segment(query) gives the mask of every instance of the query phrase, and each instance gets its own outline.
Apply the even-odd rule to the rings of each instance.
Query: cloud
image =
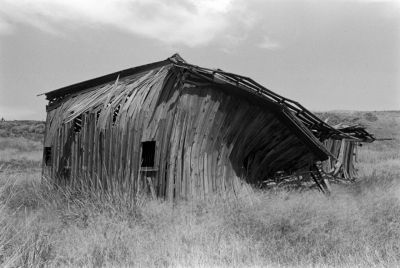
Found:
[[[3,23],[8,21],[30,25],[44,31],[52,33],[62,33],[69,29],[78,29],[83,26],[95,28],[109,26],[131,33],[145,37],[159,40],[169,44],[184,44],[190,46],[195,46],[207,44],[227,30],[235,19],[235,12],[239,10],[233,3],[241,0],[175,0],[169,1],[157,0],[44,0],[0,0],[0,32],[10,31],[11,24]]]
[[[12,31],[12,26],[6,21],[0,17],[0,34],[10,34],[14,31]]]
[[[247,35],[242,33],[241,35],[237,34],[227,34],[221,37],[221,46],[220,50],[224,52],[224,53],[231,54],[235,52],[242,43],[246,40],[248,36]]]
[[[276,50],[281,48],[281,46],[277,41],[273,40],[269,37],[268,36],[264,36],[262,40],[257,46],[260,48],[271,50]]]

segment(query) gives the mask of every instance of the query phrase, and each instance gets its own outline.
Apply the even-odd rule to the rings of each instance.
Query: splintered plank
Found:
[[[167,129],[165,135],[165,158],[164,162],[167,168],[166,172],[167,176],[166,183],[165,188],[166,186],[166,199],[172,202],[173,196],[172,197],[173,191],[173,166],[171,166],[171,164],[169,160],[171,148],[170,145],[170,140],[172,135],[175,116],[175,110],[171,111],[172,115],[168,118]]]
[[[83,156],[81,168],[81,174],[82,180],[87,181],[88,159],[89,155],[88,153],[89,147],[90,123],[90,114],[88,113],[84,115],[83,120],[83,129],[84,133],[83,134],[82,143],[81,147]]]
[[[100,187],[99,183],[98,174],[97,164],[99,161],[99,139],[101,134],[98,130],[97,122],[97,118],[96,121],[92,123],[94,125],[92,126],[93,130],[92,136],[93,142],[92,149],[91,151],[93,155],[91,157],[91,166],[90,171],[91,177],[90,179],[95,181],[95,183],[96,187]],[[97,115],[94,116],[97,117]]]
[[[158,197],[163,197],[164,194],[162,193],[161,188],[162,190],[163,181],[165,177],[164,170],[164,166],[162,162],[161,162],[163,158],[163,150],[162,152],[165,124],[165,119],[159,119],[158,123],[157,132],[155,132],[156,149],[155,154],[155,165],[158,169],[158,171],[156,175],[155,187],[156,193]]]
[[[94,112],[89,114],[88,126],[89,130],[87,144],[87,164],[86,162],[87,167],[86,176],[87,174],[87,179],[92,180],[93,183],[92,171],[94,155],[94,146],[95,142],[94,141],[95,121],[95,116]],[[96,187],[96,185],[93,186]]]
[[[185,194],[183,190],[184,188],[184,181],[183,168],[184,164],[183,160],[184,148],[184,142],[186,134],[187,128],[187,119],[185,110],[181,110],[181,114],[180,122],[179,126],[181,130],[178,139],[178,144],[176,152],[177,159],[176,168],[176,186],[177,198],[181,198],[185,196]]]
[[[121,131],[122,139],[120,154],[119,159],[120,157],[120,163],[119,168],[121,172],[120,177],[121,175],[121,181],[122,179],[121,186],[125,189],[127,189],[127,181],[128,179],[126,174],[129,173],[129,169],[130,169],[128,162],[129,162],[127,153],[129,146],[129,121],[127,121],[125,117],[120,118],[123,122],[123,127]]]
[[[180,176],[181,180],[180,184],[181,190],[180,189],[181,195],[182,197],[187,198],[187,183],[188,179],[186,174],[185,173],[186,163],[185,159],[186,149],[185,145],[186,141],[187,130],[188,122],[187,118],[187,114],[185,114],[185,118],[183,128],[183,133],[181,137],[180,144],[179,154],[179,158],[180,168],[179,166],[180,172]]]

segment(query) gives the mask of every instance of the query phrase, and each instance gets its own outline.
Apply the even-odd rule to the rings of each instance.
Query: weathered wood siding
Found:
[[[356,179],[357,175],[357,171],[355,167],[356,158],[357,154],[357,150],[358,142],[346,139],[338,140],[333,139],[329,139],[323,142],[326,147],[332,154],[335,158],[331,157],[327,160],[323,162],[323,171],[326,173],[331,175],[333,179],[343,180],[348,182]]]
[[[53,105],[48,111],[46,127],[45,147],[51,147],[51,164],[44,164],[44,173],[56,179],[58,183],[77,184],[86,184],[108,188],[120,187],[134,195],[143,190],[150,184],[156,195],[167,199],[180,198],[201,198],[211,193],[223,193],[235,190],[244,180],[251,183],[282,169],[296,169],[303,168],[315,161],[315,156],[301,140],[275,115],[274,111],[249,97],[245,98],[211,83],[195,81],[189,78],[185,72],[170,65],[132,75],[67,97],[58,104]],[[141,167],[141,143],[145,141],[156,141],[154,168]],[[77,131],[77,122],[81,121]]]

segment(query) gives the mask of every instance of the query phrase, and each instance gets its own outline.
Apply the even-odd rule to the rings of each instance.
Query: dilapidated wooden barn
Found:
[[[43,174],[51,177],[59,184],[80,185],[84,184],[105,189],[118,187],[134,195],[148,190],[155,196],[171,200],[183,198],[187,199],[203,197],[213,193],[224,193],[234,191],[243,183],[256,183],[281,171],[292,173],[313,168],[315,163],[335,157],[323,142],[329,140],[348,140],[356,142],[365,141],[365,136],[336,129],[325,123],[298,103],[278,95],[249,78],[227,72],[199,67],[185,62],[178,54],[165,60],[117,72],[45,93],[48,100],[43,162]]]

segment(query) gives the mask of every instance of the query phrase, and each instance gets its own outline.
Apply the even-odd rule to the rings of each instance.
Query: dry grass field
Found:
[[[41,184],[40,173],[41,149],[39,122],[32,122],[35,127],[16,134],[1,122],[0,155],[0,267],[45,267],[49,266],[98,267],[132,266],[149,267],[169,266],[188,267],[210,267],[396,267],[400,266],[400,112],[337,112],[318,114],[332,123],[343,120],[349,123],[362,123],[379,138],[392,138],[394,139],[361,146],[358,164],[360,179],[352,185],[333,185],[333,193],[329,198],[316,191],[288,192],[281,190],[265,192],[258,190],[238,198],[215,198],[202,202],[191,202],[171,205],[160,201],[141,199],[132,204],[122,194],[118,196],[89,192],[77,193],[67,189],[54,190],[45,179]]]

